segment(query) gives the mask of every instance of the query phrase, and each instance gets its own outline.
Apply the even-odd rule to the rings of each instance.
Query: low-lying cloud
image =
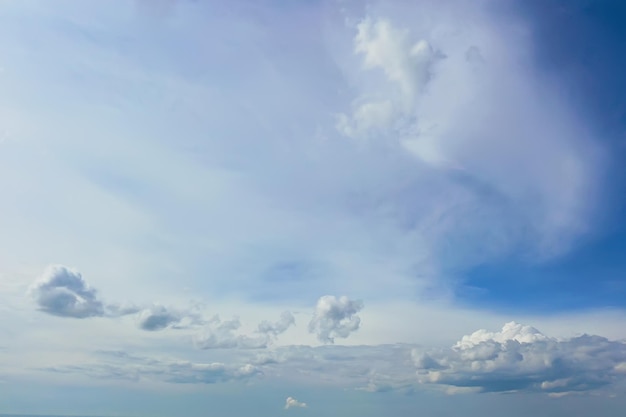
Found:
[[[227,364],[220,362],[194,362],[176,359],[165,359],[135,355],[122,351],[103,351],[98,354],[100,361],[95,363],[89,363],[55,366],[42,369],[49,372],[86,375],[97,379],[130,380],[134,381],[145,380],[160,381],[175,384],[212,384],[246,380],[263,373],[256,367],[248,363],[236,364]]]
[[[584,335],[560,340],[546,336],[532,327],[510,322],[497,332],[478,331],[464,337],[450,349],[426,352],[415,351],[413,356],[420,382],[450,387],[453,393],[456,389],[487,392],[530,391],[559,395],[575,392],[590,391],[610,384],[624,377],[623,369],[626,362],[626,344],[597,336]]]

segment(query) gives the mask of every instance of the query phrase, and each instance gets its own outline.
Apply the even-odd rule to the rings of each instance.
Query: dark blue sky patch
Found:
[[[547,263],[534,265],[513,260],[481,265],[470,270],[465,276],[466,281],[457,291],[457,297],[463,303],[501,311],[541,313],[592,308],[626,307],[626,234],[626,229],[622,229],[614,233],[578,249],[563,258]]]

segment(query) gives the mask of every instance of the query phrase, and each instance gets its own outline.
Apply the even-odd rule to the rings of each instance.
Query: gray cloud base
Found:
[[[543,393],[551,396],[603,392],[608,395],[615,393],[626,381],[626,344],[597,336],[584,335],[561,340],[546,336],[529,326],[507,323],[502,331],[491,333],[483,330],[464,337],[451,348],[432,349],[410,344],[403,344],[348,346],[330,345],[316,347],[308,346],[282,346],[260,351],[247,349],[230,350],[227,356],[230,363],[210,363],[200,364],[178,359],[167,360],[131,355],[124,352],[105,352],[101,362],[50,367],[47,371],[77,373],[100,378],[127,379],[149,378],[172,383],[214,383],[262,376],[266,381],[277,380],[295,384],[322,383],[326,385],[371,392],[396,391],[411,394],[419,390],[434,388],[453,394],[476,392]],[[244,347],[238,338],[230,338],[220,346]],[[233,322],[215,322],[228,328],[236,326]]]
[[[29,290],[41,311],[61,317],[82,318],[101,316],[104,314],[104,305],[98,298],[96,290],[88,286],[80,273],[63,265],[50,265],[30,288]]]
[[[466,336],[451,349],[423,352],[413,351],[414,362],[418,369],[419,380],[424,383],[449,386],[453,392],[455,388],[484,392],[535,391],[556,395],[593,390],[610,384],[626,376],[626,344],[618,341],[611,341],[603,337],[584,335],[562,340],[548,337],[531,327],[512,322],[506,324],[500,332],[490,333],[482,330]]]

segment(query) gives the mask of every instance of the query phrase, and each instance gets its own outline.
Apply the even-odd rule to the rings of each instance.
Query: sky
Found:
[[[408,416],[621,416],[626,405],[626,243],[626,55],[626,4],[616,0],[387,0],[235,1],[189,0],[0,0],[0,414],[96,416]]]

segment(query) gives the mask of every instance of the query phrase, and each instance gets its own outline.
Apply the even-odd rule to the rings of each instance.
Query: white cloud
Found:
[[[427,2],[409,13],[379,13],[374,6],[353,31],[342,26],[329,28],[327,45],[322,37],[286,36],[275,26],[255,43],[246,31],[232,32],[233,19],[207,13],[201,27],[196,19],[171,42],[206,47],[211,56],[183,51],[146,49],[148,37],[162,33],[155,26],[148,36],[128,28],[134,43],[116,46],[125,53],[114,53],[118,35],[105,29],[100,42],[70,36],[53,25],[40,25],[40,37],[55,47],[35,49],[20,38],[11,46],[18,61],[12,62],[3,104],[30,132],[19,140],[26,145],[6,150],[0,185],[14,203],[0,226],[21,241],[0,240],[5,252],[13,248],[25,265],[44,259],[69,259],[90,269],[83,270],[106,296],[142,299],[141,308],[156,298],[169,305],[188,288],[199,296],[219,298],[229,292],[249,300],[290,298],[303,300],[305,294],[359,293],[365,296],[404,297],[426,286],[447,286],[446,275],[506,253],[549,255],[567,247],[591,220],[589,187],[595,184],[594,152],[584,147],[584,126],[568,110],[551,92],[517,65],[530,48],[474,6],[463,19],[437,2]],[[76,6],[76,24],[88,34],[92,27],[117,28],[115,6],[102,5],[96,10]],[[292,262],[308,265],[282,284],[270,283],[267,272],[275,265]],[[344,45],[358,65],[337,67],[328,51],[336,45]],[[28,92],[56,100],[61,84],[64,96],[60,107],[14,99]],[[343,113],[342,133],[368,136],[372,141],[343,141],[335,131],[332,114]],[[37,207],[37,196],[44,196],[50,207],[31,220],[23,215],[25,207]],[[106,131],[91,128],[101,122],[98,106],[121,109],[108,115]],[[39,68],[38,62],[54,62],[46,78],[18,68]],[[80,67],[49,55],[54,51],[67,57],[90,57]],[[86,196],[81,207],[53,196],[70,193]],[[281,39],[311,60],[278,49],[276,39]],[[62,233],[65,237],[60,245],[41,245]],[[252,32],[260,29],[256,21],[241,17]],[[241,53],[234,55],[223,44],[240,44]],[[73,71],[85,74],[77,85]],[[433,30],[437,24],[455,31]],[[29,152],[41,147],[55,152]],[[319,141],[317,130],[330,140]],[[206,79],[222,79],[217,86]],[[61,221],[51,213],[64,213]],[[61,15],[50,12],[51,21]]]
[[[394,111],[392,103],[388,100],[376,102],[367,102],[357,105],[353,111],[352,117],[342,114],[338,115],[337,120],[336,127],[343,135],[354,138],[362,136],[372,130],[377,131],[388,128],[394,117]]]
[[[243,380],[263,375],[264,383],[280,383],[292,385],[315,385],[370,392],[396,391],[409,394],[435,387],[448,393],[509,392],[561,395],[569,393],[611,395],[619,391],[626,381],[626,344],[601,337],[584,335],[565,339],[557,339],[531,331],[525,326],[509,324],[501,331],[491,333],[492,337],[475,337],[473,342],[446,348],[434,348],[412,344],[365,345],[352,346],[328,345],[314,347],[303,345],[275,346],[265,350],[235,349],[210,351],[210,361],[205,360],[206,353],[168,345],[172,349],[181,351],[177,359],[130,355],[124,352],[98,352],[96,356],[88,355],[53,356],[46,358],[37,357],[28,361],[35,367],[49,371],[68,373],[101,379],[157,380],[174,383],[199,384]],[[144,346],[153,353],[154,341]]]
[[[462,338],[452,349],[435,350],[426,352],[414,350],[413,359],[418,369],[418,377],[422,383],[441,385],[447,387],[476,390],[488,392],[520,391],[543,392],[553,394],[590,391],[612,384],[619,378],[619,368],[626,358],[626,344],[597,336],[584,335],[560,340],[546,336],[532,327],[509,322],[498,332],[489,332],[480,330]]]
[[[363,307],[363,302],[359,300],[350,300],[347,296],[338,297],[327,295],[320,297],[317,303],[314,315],[309,324],[309,331],[316,334],[319,340],[325,343],[334,343],[335,337],[346,338],[353,332],[358,330],[361,322],[360,318],[357,314]]]
[[[78,38],[60,22],[67,10],[33,13],[46,22],[14,19],[16,31],[6,30],[13,59],[3,75],[1,106],[28,131],[9,129],[15,141],[3,144],[0,167],[0,189],[11,203],[0,220],[3,237],[0,247],[14,265],[38,265],[42,259],[74,259],[100,290],[115,299],[141,297],[140,307],[105,304],[77,272],[68,286],[49,280],[32,291],[41,311],[68,317],[135,315],[141,328],[152,329],[179,327],[187,310],[150,306],[150,300],[194,296],[230,300],[226,295],[242,296],[252,317],[267,304],[301,308],[307,294],[361,294],[368,302],[368,315],[374,298],[395,301],[410,299],[421,285],[447,285],[446,273],[508,253],[549,257],[565,250],[592,225],[598,164],[584,125],[554,91],[519,64],[532,48],[507,30],[510,26],[473,13],[455,15],[435,1],[424,3],[417,12],[385,17],[374,9],[352,34],[338,30],[329,35],[329,45],[353,40],[349,48],[362,65],[339,76],[319,37],[262,25],[209,13],[171,31],[121,34],[106,28],[126,28],[116,7],[106,2],[77,11],[72,18]],[[372,391],[408,388],[417,381],[408,346],[384,346],[271,349],[257,366],[280,377],[300,376],[303,381],[342,381]],[[483,358],[509,359],[502,351],[519,343],[518,354],[531,346],[555,346],[554,352],[575,347],[514,329],[511,338],[502,332],[471,334],[449,353],[416,350],[415,361],[425,377],[440,378],[455,390],[490,389],[480,369],[491,366],[509,378],[516,371]],[[377,311],[366,317],[360,302],[333,297],[319,301],[310,329],[325,344],[347,336],[354,345],[361,322],[378,324],[378,331],[363,336],[371,343],[424,340],[447,338],[465,317],[439,315],[450,322],[441,324],[426,310],[407,328],[404,311],[384,317]],[[292,327],[292,316],[247,329],[239,319],[211,321],[195,341],[203,349],[270,347],[278,335]],[[206,374],[181,379],[214,380],[219,372],[254,372],[244,361],[223,369],[212,355],[252,355],[236,350],[192,353],[212,356],[205,365],[173,365],[167,369],[182,373],[203,368]],[[100,320],[93,340],[85,340],[80,331],[93,323],[65,323],[83,347],[99,343],[124,344],[127,333],[115,320]],[[570,375],[544,376],[535,389],[552,392],[577,386]],[[152,343],[155,349],[180,349],[175,340],[158,346],[152,340],[168,340],[169,333],[134,332],[132,343]],[[371,140],[316,140],[313,127],[334,139],[332,114],[344,112],[338,124],[342,134]],[[42,328],[19,337],[25,347],[39,346],[52,331]],[[48,47],[35,48],[20,35],[27,27]],[[279,275],[273,266],[292,262],[305,266]],[[429,9],[438,9],[442,19],[422,19]],[[11,363],[22,349],[11,340]],[[623,358],[608,368],[623,374]],[[81,195],[81,205],[58,195]],[[167,39],[162,48],[152,49],[155,39]],[[168,50],[168,44],[198,46]],[[470,375],[480,387],[466,387]],[[223,45],[238,44],[237,54]],[[301,339],[311,343],[314,336],[303,334]],[[583,326],[574,318],[571,330]],[[432,29],[439,24],[454,31]]]
[[[356,26],[354,46],[357,57],[361,57],[366,71],[347,74],[357,82],[356,99],[349,114],[339,114],[336,126],[339,133],[349,137],[367,137],[376,147],[413,157],[418,174],[404,181],[412,185],[406,191],[422,203],[408,205],[408,196],[396,195],[389,205],[394,216],[405,219],[413,225],[412,231],[428,242],[433,253],[430,262],[435,268],[445,252],[447,265],[456,264],[461,267],[508,252],[517,251],[539,259],[546,259],[567,251],[579,236],[588,232],[596,202],[595,195],[601,170],[601,153],[587,129],[553,86],[546,85],[520,63],[527,59],[528,40],[516,32],[495,24],[481,6],[470,8],[455,2],[462,12],[451,13],[445,6],[424,5],[422,17],[403,27],[390,18],[380,18],[374,10]],[[385,77],[373,80],[366,75],[381,69]],[[522,166],[535,168],[521,176]],[[396,20],[410,22],[396,12]]]
[[[62,265],[50,265],[44,272],[30,287],[29,291],[42,311],[54,315],[63,317],[84,318],[104,315],[104,305],[97,295],[97,291],[89,286],[78,271]]]
[[[468,349],[487,341],[494,341],[500,343],[504,343],[510,340],[516,341],[520,343],[534,343],[532,342],[547,340],[548,338],[536,329],[530,326],[521,324],[514,322],[510,322],[505,324],[500,332],[489,332],[484,329],[476,331],[470,335],[463,336],[461,340],[455,344],[455,348],[464,349]]]
[[[268,321],[262,321],[258,326],[258,332],[262,334],[266,334],[274,336],[277,336],[283,333],[291,326],[295,325],[295,319],[292,313],[288,311],[284,311],[281,315],[280,319],[276,322],[272,323]]]
[[[357,25],[357,34],[355,38],[355,52],[364,55],[364,63],[367,68],[381,68],[389,80],[399,85],[404,96],[412,99],[415,95],[419,93],[429,80],[433,63],[440,57],[428,41],[422,40],[413,43],[410,39],[410,34],[408,30],[398,29],[387,19],[376,19],[367,18]]]
[[[279,321],[272,323],[268,321],[263,321],[257,326],[257,330],[252,335],[240,334],[236,333],[241,327],[241,323],[238,317],[223,322],[217,314],[205,323],[203,328],[194,338],[195,345],[201,349],[230,349],[234,348],[247,349],[255,349],[266,348],[275,340],[277,336],[283,333],[291,326],[295,324],[295,319],[291,313],[287,311],[282,313]]]
[[[292,397],[288,397],[286,400],[285,406],[284,407],[286,410],[292,408],[306,408],[307,404],[303,402],[301,402]]]

